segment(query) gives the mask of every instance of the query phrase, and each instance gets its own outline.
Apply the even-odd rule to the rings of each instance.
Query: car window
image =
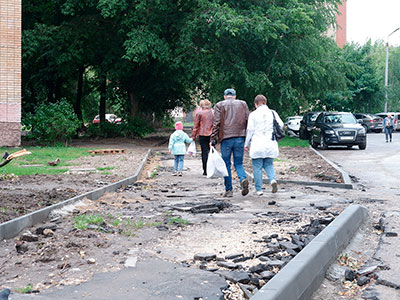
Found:
[[[357,123],[353,115],[349,114],[329,114],[324,116],[324,123],[331,124],[353,124]]]
[[[313,113],[315,114],[311,114],[308,116],[308,120],[311,122],[315,122],[317,118],[318,114],[319,113]]]

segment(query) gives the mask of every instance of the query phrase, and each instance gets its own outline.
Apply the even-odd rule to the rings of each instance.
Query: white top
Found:
[[[247,126],[246,139],[245,143],[245,147],[250,147],[250,151],[249,154],[251,158],[274,158],[278,157],[279,153],[278,144],[276,140],[272,140],[273,128],[273,112],[275,115],[275,117],[281,127],[283,127],[283,123],[281,119],[278,114],[274,111],[269,109],[267,105],[261,105],[254,111],[250,113]]]

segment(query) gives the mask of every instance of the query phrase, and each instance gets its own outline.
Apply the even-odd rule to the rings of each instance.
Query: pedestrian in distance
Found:
[[[194,140],[199,136],[199,142],[201,149],[202,164],[203,170],[203,175],[207,175],[207,162],[208,156],[210,149],[210,139],[212,131],[213,125],[213,112],[211,108],[211,102],[206,99],[200,101],[200,108],[202,109],[197,112],[192,133],[192,139]]]
[[[249,185],[243,165],[244,145],[247,122],[249,114],[249,110],[246,102],[241,100],[236,99],[236,91],[233,89],[226,89],[224,92],[224,100],[217,103],[214,108],[214,117],[212,135],[211,133],[212,146],[215,146],[219,141],[221,144],[221,155],[227,168],[228,176],[224,177],[225,192],[223,196],[226,197],[233,197],[233,193],[231,169],[231,157],[233,153],[233,163],[240,181],[241,192],[243,196],[247,195],[249,191]]]
[[[175,176],[182,176],[182,172],[184,164],[184,157],[186,153],[186,147],[185,143],[190,143],[193,141],[183,130],[183,126],[182,122],[175,122],[175,131],[171,135],[169,139],[169,144],[168,148],[170,153],[174,154],[174,167],[172,175]]]
[[[247,126],[247,130],[245,144],[245,151],[249,151],[249,155],[252,160],[253,173],[256,192],[256,195],[260,196],[263,195],[262,184],[262,170],[264,169],[272,188],[272,193],[276,193],[278,189],[273,163],[274,158],[278,157],[279,153],[278,143],[273,137],[273,123],[274,117],[282,128],[284,124],[278,114],[267,106],[267,98],[263,95],[257,95],[254,100],[254,103],[256,110],[250,113]]]
[[[394,128],[394,120],[390,113],[389,115],[388,113],[387,117],[385,117],[383,124],[385,134],[386,142],[387,144],[389,138],[391,143],[392,141],[392,135]]]

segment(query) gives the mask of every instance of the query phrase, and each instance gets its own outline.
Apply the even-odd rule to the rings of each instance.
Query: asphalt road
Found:
[[[346,193],[356,202],[368,208],[370,219],[361,229],[344,253],[363,253],[363,257],[359,257],[367,267],[376,265],[387,266],[382,270],[375,273],[377,279],[368,286],[366,293],[375,298],[364,297],[363,299],[400,299],[400,276],[398,272],[400,268],[400,220],[400,186],[399,182],[400,166],[400,132],[395,132],[391,143],[385,143],[385,133],[378,134],[374,133],[368,134],[366,150],[359,150],[357,146],[352,149],[340,148],[330,148],[326,150],[319,150],[322,155],[334,162],[349,174],[355,182],[353,191]],[[340,284],[335,283],[325,280],[318,291],[314,296],[312,300],[329,299],[337,299],[337,291],[341,289]],[[376,223],[379,219],[383,220],[385,232],[380,235],[380,240],[376,242],[377,231],[371,233],[372,223]],[[325,292],[325,287],[333,284],[337,284],[336,291],[334,287],[332,293]],[[387,232],[397,234],[391,237]]]
[[[383,188],[392,190],[394,189],[400,192],[399,176],[400,168],[400,132],[393,133],[393,139],[392,143],[385,143],[385,133],[378,134],[374,133],[367,134],[367,146],[366,150],[360,150],[355,146],[351,149],[338,147],[320,151],[323,155],[340,166],[352,176],[354,176],[358,179],[360,184],[364,185],[370,189],[381,189]]]

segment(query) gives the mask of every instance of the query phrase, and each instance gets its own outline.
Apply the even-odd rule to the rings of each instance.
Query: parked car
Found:
[[[353,113],[356,119],[362,121],[361,125],[365,128],[367,133],[373,131],[378,133],[382,132],[383,128],[383,118],[380,117],[376,115],[364,113]]]
[[[288,117],[284,125],[285,125],[286,130],[290,130],[296,134],[300,133],[299,132],[300,126],[300,122],[302,119],[302,117],[300,116],[291,116],[293,117]]]
[[[106,122],[108,122],[114,124],[121,124],[122,120],[122,119],[118,117],[114,114],[106,114],[105,116]],[[98,115],[97,114],[93,120],[93,124],[101,123],[100,122],[100,116]]]
[[[362,121],[357,121],[353,114],[348,112],[321,112],[318,116],[314,124],[311,134],[310,144],[311,144],[313,148],[317,148],[318,146],[322,149],[326,149],[330,146],[337,146],[342,145],[351,148],[356,145],[362,150],[366,149],[367,141],[365,128],[359,123]]]
[[[308,140],[310,139],[312,127],[316,119],[320,112],[306,112],[303,117],[301,121],[300,120],[299,137],[301,139]]]
[[[390,112],[386,113],[383,112],[375,114],[383,119],[389,114],[391,114],[394,119],[394,130],[399,131],[400,129],[400,113],[398,112]]]

